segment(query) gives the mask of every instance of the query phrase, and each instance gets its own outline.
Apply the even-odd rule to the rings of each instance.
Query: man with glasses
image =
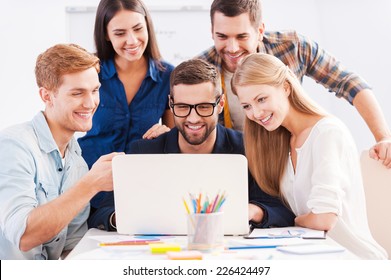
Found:
[[[214,153],[219,154],[244,154],[243,138],[241,132],[226,128],[218,124],[218,117],[224,106],[225,99],[222,93],[220,75],[216,67],[200,59],[193,59],[184,62],[177,66],[171,74],[170,81],[170,88],[169,105],[174,115],[175,128],[153,140],[140,140],[131,144],[130,153],[145,154],[183,153],[202,154]],[[271,197],[262,191],[249,173],[249,220],[254,227],[288,226],[293,225],[294,221],[294,216],[291,211],[286,208],[278,198]],[[107,230],[115,230],[114,192],[110,192],[95,213],[89,218],[89,226]],[[224,176],[224,170],[221,170],[221,176]],[[195,171],[194,176],[198,176]]]

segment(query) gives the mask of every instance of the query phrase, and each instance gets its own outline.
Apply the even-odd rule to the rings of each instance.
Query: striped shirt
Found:
[[[296,75],[301,82],[304,76],[308,76],[326,88],[331,92],[334,92],[337,97],[344,97],[351,105],[357,93],[364,89],[369,89],[370,87],[363,78],[354,73],[349,71],[334,57],[331,54],[319,47],[317,43],[293,31],[286,31],[282,32],[265,32],[262,42],[259,43],[258,50],[259,53],[265,53],[273,55],[278,58],[288,66]],[[223,61],[213,46],[199,55],[198,57],[207,61],[215,65],[221,71]],[[224,122],[224,114],[220,114],[220,121]]]

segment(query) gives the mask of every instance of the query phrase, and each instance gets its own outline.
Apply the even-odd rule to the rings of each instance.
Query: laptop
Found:
[[[221,209],[224,213],[224,235],[245,235],[249,234],[248,211],[248,173],[247,160],[243,155],[233,154],[129,154],[116,156],[113,160],[113,178],[117,231],[121,234],[143,234],[148,235],[152,234],[187,235],[187,229],[186,217],[187,212],[183,202],[183,198],[190,204],[189,194],[207,196],[212,199],[218,194],[225,192],[226,199]]]

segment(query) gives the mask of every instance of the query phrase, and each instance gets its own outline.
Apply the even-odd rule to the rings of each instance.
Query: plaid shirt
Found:
[[[263,40],[258,47],[258,52],[270,54],[278,58],[287,65],[296,75],[302,82],[304,75],[313,78],[316,82],[321,84],[331,92],[335,92],[337,97],[343,97],[352,104],[354,98],[360,90],[371,88],[360,76],[345,69],[339,61],[330,54],[319,47],[317,43],[305,37],[298,34],[294,31],[287,31],[285,32],[264,32]],[[197,57],[207,61],[215,65],[221,72],[222,60],[214,47],[211,47]],[[220,119],[223,123],[224,114],[220,114]]]

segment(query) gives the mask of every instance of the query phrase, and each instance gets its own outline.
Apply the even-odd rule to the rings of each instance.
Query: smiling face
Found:
[[[212,115],[208,117],[202,117],[198,115],[194,108],[191,111],[187,117],[182,118],[174,116],[175,125],[179,131],[179,143],[181,148],[185,146],[202,145],[206,146],[210,145],[213,147],[216,137],[216,126],[218,122],[218,114],[222,111],[223,101],[223,97],[216,107],[215,107]],[[206,82],[192,85],[180,84],[174,86],[173,103],[177,104],[180,103],[188,104],[192,105],[202,103],[216,103],[216,95],[214,85],[210,82]]]
[[[237,86],[236,89],[239,100],[248,118],[262,126],[269,131],[273,131],[282,125],[283,127],[290,108],[290,104],[288,99],[289,89],[282,85],[277,87],[268,85],[261,84],[259,85]]]
[[[223,62],[223,67],[227,70],[231,72],[235,71],[239,62],[247,55],[256,52],[260,40],[262,40],[264,30],[263,29],[263,25],[257,29],[251,24],[249,14],[246,12],[234,17],[228,17],[220,12],[216,12],[213,16],[212,38],[213,38],[215,47]]]
[[[90,68],[83,71],[62,75],[61,84],[56,91],[51,91],[44,88],[40,88],[40,95],[46,105],[45,112],[48,122],[54,138],[72,136],[77,131],[86,132],[92,128],[92,119],[93,115],[96,110],[99,103],[99,89],[100,85],[98,75],[95,68]]]
[[[139,13],[127,10],[121,10],[111,19],[107,26],[107,37],[106,39],[110,41],[116,53],[117,58],[126,60],[131,62],[139,60],[143,55],[148,43],[148,32],[145,17]]]

